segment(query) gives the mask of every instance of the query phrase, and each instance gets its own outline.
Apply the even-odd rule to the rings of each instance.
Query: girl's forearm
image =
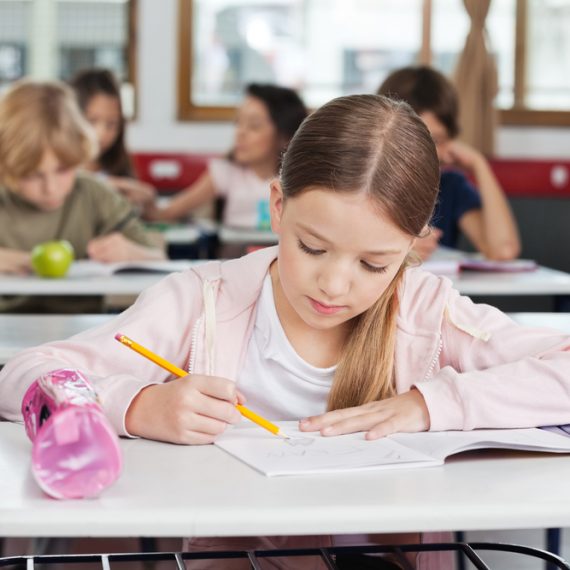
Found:
[[[506,198],[497,180],[485,158],[481,157],[474,166],[473,172],[482,202],[483,233],[486,245],[485,255],[491,259],[507,260],[516,258],[520,254],[521,246],[516,221]]]

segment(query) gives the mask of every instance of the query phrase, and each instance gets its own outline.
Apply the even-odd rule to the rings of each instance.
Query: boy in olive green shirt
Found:
[[[0,273],[27,273],[31,271],[31,248],[45,241],[66,239],[73,245],[76,258],[89,258],[103,262],[109,262],[164,259],[164,252],[152,246],[126,200],[90,175],[79,173],[79,167],[93,156],[96,149],[93,132],[81,115],[72,92],[63,83],[22,81],[14,84],[0,99]],[[9,301],[4,298],[0,303],[0,309],[22,307],[22,299]]]

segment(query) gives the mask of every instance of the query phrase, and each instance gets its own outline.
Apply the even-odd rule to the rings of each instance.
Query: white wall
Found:
[[[231,123],[193,122],[178,122],[177,117],[177,0],[139,0],[138,45],[138,107],[137,120],[130,125],[128,134],[130,147],[133,151],[156,151],[225,152],[231,143],[233,129]],[[570,128],[540,128],[504,127],[499,130],[497,141],[497,155],[505,157],[537,157],[570,159]]]

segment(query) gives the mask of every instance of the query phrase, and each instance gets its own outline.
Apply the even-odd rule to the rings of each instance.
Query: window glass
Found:
[[[527,44],[533,48],[527,50],[527,70],[525,99],[526,107],[534,109],[566,110],[570,109],[570,3],[566,0],[529,0],[528,13]]]
[[[128,0],[99,1],[77,0],[57,0],[57,44],[59,69],[58,76],[63,79],[69,79],[79,70],[91,67],[105,67],[113,70],[120,80],[128,79]]]
[[[193,5],[193,55],[191,100],[194,105],[205,106],[235,105],[240,101],[244,86],[251,82],[271,82],[299,89],[308,106],[318,106],[333,97],[344,94],[375,91],[388,72],[416,61],[421,43],[422,0],[283,0],[247,1],[225,0],[194,0]]]
[[[128,117],[134,109],[134,91],[131,81],[128,56],[129,52],[129,20],[131,4],[130,0],[0,0],[0,88],[26,75],[39,78],[70,79],[78,70],[93,67],[103,67],[111,69],[123,84],[124,107]]]
[[[29,14],[30,2],[22,1],[8,1],[2,0],[0,4],[0,89],[9,83],[25,75],[27,67],[27,40],[29,33]]]

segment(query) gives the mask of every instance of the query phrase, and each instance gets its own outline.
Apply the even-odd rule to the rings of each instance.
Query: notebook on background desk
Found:
[[[363,433],[331,437],[322,437],[318,434],[297,431],[297,422],[275,422],[286,433],[295,438],[290,440],[282,439],[246,422],[225,431],[214,444],[268,477],[349,472],[385,469],[428,467],[442,465],[448,456],[464,451],[492,448],[561,453],[570,453],[570,440],[561,429],[559,432],[536,428],[521,429],[427,432],[408,434],[398,434],[372,441],[365,440]]]
[[[183,260],[145,261],[134,261],[111,263],[105,263],[89,260],[79,260],[72,264],[66,277],[72,279],[79,278],[108,276],[116,274],[133,273],[162,273],[166,274],[187,269],[193,265],[191,261]]]
[[[509,273],[533,271],[537,269],[538,265],[535,261],[526,259],[519,259],[508,261],[496,261],[478,258],[465,258],[463,259],[430,259],[422,263],[421,267],[425,270],[438,275],[456,274],[463,271],[498,272]]]

